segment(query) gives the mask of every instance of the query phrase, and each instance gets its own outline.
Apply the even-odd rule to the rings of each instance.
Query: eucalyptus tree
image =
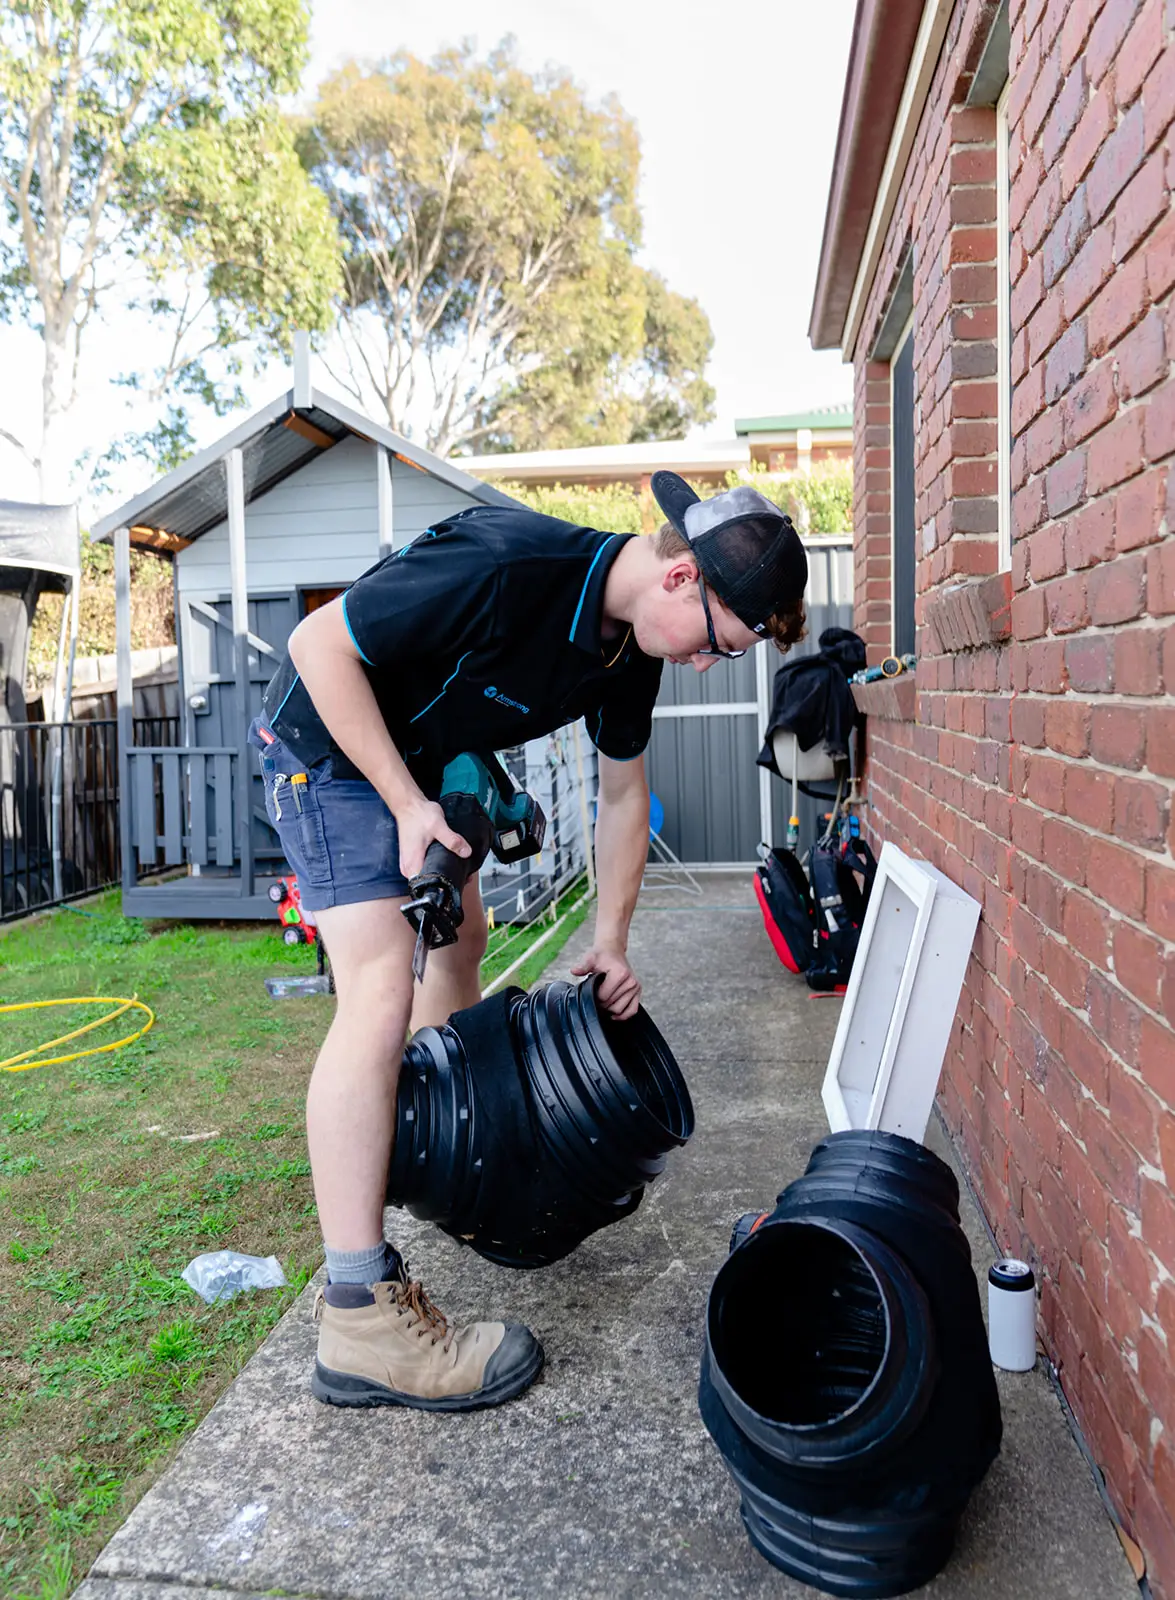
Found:
[[[639,144],[634,124],[613,98],[595,107],[561,71],[525,72],[508,41],[481,61],[468,46],[443,52],[428,64],[403,51],[372,70],[349,63],[323,82],[298,137],[307,167],[330,201],[344,244],[343,289],[332,371],[362,403],[379,405],[397,431],[420,434],[429,447],[444,453],[492,444],[505,448],[679,434],[710,415],[713,393],[703,376],[713,337],[703,311],[640,265]]]
[[[194,395],[217,404],[231,398],[231,379],[247,347],[283,339],[292,327],[325,327],[338,279],[338,239],[323,197],[307,180],[277,98],[297,89],[307,49],[308,20],[304,0],[5,0],[0,16],[0,314],[37,327],[45,345],[40,426],[8,439],[39,465],[43,498],[66,499],[74,456],[70,422],[88,330],[104,310],[128,314],[127,367],[123,377],[159,396]],[[165,330],[161,359],[147,363],[140,335],[148,328]]]

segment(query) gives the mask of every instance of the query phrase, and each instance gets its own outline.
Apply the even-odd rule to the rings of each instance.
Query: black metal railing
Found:
[[[0,921],[9,920],[107,888],[120,880],[121,862],[118,808],[118,741],[116,719],[91,719],[58,724],[36,723],[0,724]],[[180,743],[180,717],[134,717],[134,744],[174,747]]]
[[[0,725],[0,920],[6,920],[93,892],[117,881],[119,874],[117,723],[105,719],[57,724],[31,723]]]

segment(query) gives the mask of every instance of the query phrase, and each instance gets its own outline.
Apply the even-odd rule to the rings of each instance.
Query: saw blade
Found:
[[[425,939],[425,925],[422,919],[417,936],[412,964],[413,973],[416,981],[422,983],[424,978],[426,962],[429,948]]]

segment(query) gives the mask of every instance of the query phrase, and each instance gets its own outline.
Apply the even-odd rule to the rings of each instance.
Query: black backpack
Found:
[[[765,854],[755,874],[754,887],[768,936],[782,963],[792,973],[806,972],[813,958],[816,940],[815,910],[808,879],[793,850],[776,846]]]
[[[809,855],[814,936],[814,953],[804,969],[809,988],[822,993],[847,986],[876,871],[876,860],[866,840],[857,836],[815,845]],[[857,883],[857,873],[863,880],[863,887]]]

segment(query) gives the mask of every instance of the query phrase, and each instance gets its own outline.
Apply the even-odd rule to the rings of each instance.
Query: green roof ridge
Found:
[[[823,427],[852,427],[853,409],[850,402],[837,406],[830,406],[807,411],[767,417],[737,418],[734,424],[736,435],[757,432],[786,431],[802,428],[817,429]]]

